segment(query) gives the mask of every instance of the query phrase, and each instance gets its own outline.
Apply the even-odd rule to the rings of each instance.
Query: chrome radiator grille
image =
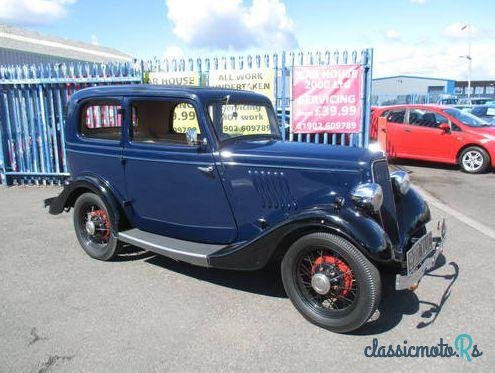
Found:
[[[388,162],[384,160],[374,162],[372,172],[373,170],[373,178],[374,182],[380,185],[383,191],[383,203],[379,213],[383,228],[388,234],[393,243],[399,243],[399,232],[397,222],[397,217],[393,191],[388,168]]]

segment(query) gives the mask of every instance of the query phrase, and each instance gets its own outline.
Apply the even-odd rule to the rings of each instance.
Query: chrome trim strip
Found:
[[[201,266],[207,267],[208,263],[207,256],[202,254],[186,252],[163,246],[158,245],[152,242],[143,240],[132,236],[127,234],[123,232],[119,232],[118,239],[122,241],[136,246],[152,252],[172,258],[178,260]]]

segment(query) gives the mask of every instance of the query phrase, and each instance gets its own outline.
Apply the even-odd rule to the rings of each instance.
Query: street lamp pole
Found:
[[[460,29],[463,30],[467,29],[468,33],[468,51],[466,56],[465,57],[468,61],[468,93],[467,96],[469,101],[471,97],[471,71],[472,67],[471,46],[471,26],[470,24],[466,24]]]

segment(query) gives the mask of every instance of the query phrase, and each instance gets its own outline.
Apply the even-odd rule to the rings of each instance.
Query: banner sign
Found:
[[[221,87],[225,88],[247,90],[262,94],[266,96],[274,103],[275,101],[275,93],[274,84],[275,74],[273,68],[264,68],[260,69],[232,70],[210,70],[209,75],[209,86]]]
[[[335,65],[331,66],[293,66],[293,82],[292,88],[293,100],[291,129],[293,133],[359,133],[361,129],[361,90],[363,69],[362,65]]]
[[[149,72],[149,83],[152,84],[172,85],[195,86],[199,85],[199,73],[195,71],[184,71],[166,72],[160,71],[162,72]]]
[[[262,69],[232,70],[211,70],[209,73],[209,86],[213,86],[225,88],[247,90],[266,95],[274,104],[275,100],[275,73],[273,68],[264,68]],[[269,120],[265,109],[259,106],[246,106],[240,107],[227,105],[227,110],[223,119],[223,132],[230,134],[243,134],[247,135],[251,134],[270,133]],[[229,115],[230,109],[234,110],[235,115]]]
[[[198,86],[200,81],[198,72],[194,71],[177,71],[173,72],[149,72],[149,84],[155,84],[189,86]],[[190,128],[195,128],[199,133],[200,131],[198,121],[196,116],[196,112],[193,106],[187,103],[180,103],[174,110],[173,116],[174,120],[173,129],[179,133],[185,133]]]

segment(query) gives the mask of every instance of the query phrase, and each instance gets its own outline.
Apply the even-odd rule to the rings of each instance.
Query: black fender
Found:
[[[410,243],[410,238],[422,228],[427,223],[431,220],[431,215],[429,207],[427,203],[419,193],[414,188],[410,188],[408,192],[404,195],[398,194],[395,199],[396,211],[399,230],[400,241],[397,247],[396,255],[400,261],[407,247]]]
[[[119,232],[119,227],[118,225],[121,221],[121,213],[123,210],[114,195],[108,183],[95,176],[85,175],[72,180],[68,183],[57,197],[45,200],[45,207],[49,205],[49,213],[53,215],[57,215],[65,211],[69,211],[71,207],[73,207],[77,197],[86,191],[90,191],[98,195],[104,202],[107,206],[111,215],[112,228],[114,232]]]
[[[374,263],[389,263],[392,259],[392,244],[387,234],[379,224],[370,217],[362,214],[357,210],[349,208],[338,208],[331,210],[310,210],[299,213],[275,227],[268,229],[252,241],[229,246],[209,256],[207,261],[211,267],[240,270],[256,270],[265,266],[271,259],[284,254],[292,242],[303,235],[318,231],[332,232],[345,238],[355,245],[360,251]]]

